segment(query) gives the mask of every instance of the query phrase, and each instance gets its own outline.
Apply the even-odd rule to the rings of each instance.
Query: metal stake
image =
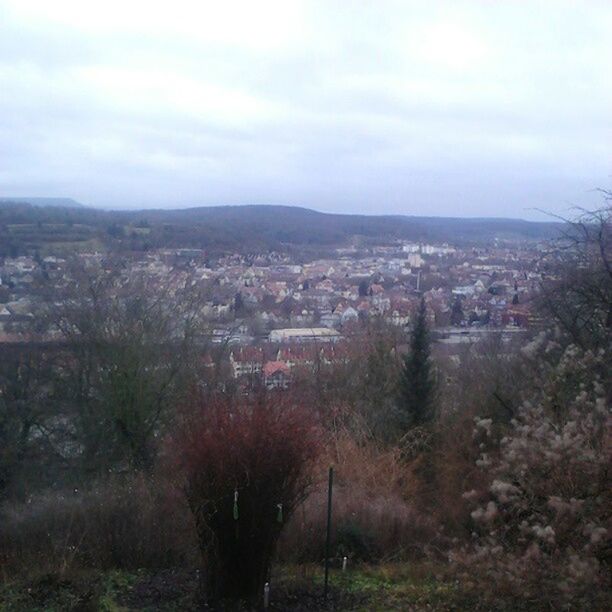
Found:
[[[327,520],[326,544],[325,547],[325,567],[324,590],[324,598],[327,599],[328,593],[329,571],[329,561],[331,541],[331,531],[332,509],[332,498],[333,476],[333,467],[330,466],[329,470],[328,489]]]

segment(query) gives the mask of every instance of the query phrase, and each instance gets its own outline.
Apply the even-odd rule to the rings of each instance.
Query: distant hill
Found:
[[[132,221],[146,220],[155,223],[173,223],[189,227],[200,226],[221,231],[231,229],[234,233],[254,236],[259,235],[271,240],[295,244],[331,244],[341,242],[352,236],[360,236],[376,239],[382,238],[416,240],[486,242],[494,239],[545,239],[557,235],[560,224],[553,222],[533,222],[517,219],[491,218],[458,218],[391,215],[376,215],[330,214],[299,207],[279,206],[246,205],[240,206],[200,207],[173,210],[159,209],[120,212]]]
[[[78,202],[71,198],[38,197],[0,197],[0,205],[5,204],[29,204],[33,206],[43,207],[66,208],[86,208],[83,204]]]
[[[285,206],[231,206],[113,211],[85,207],[69,199],[41,199],[54,205],[39,205],[36,197],[19,201],[0,198],[0,255],[12,253],[50,252],[60,247],[68,251],[80,248],[102,250],[140,251],[157,248],[199,248],[213,254],[232,252],[263,252],[273,250],[295,250],[320,252],[357,242],[361,244],[390,244],[398,239],[425,242],[448,242],[458,246],[491,245],[496,240],[527,241],[548,239],[558,235],[561,224],[550,222],[543,223],[512,219],[419,217],[405,216],[375,216],[323,213],[304,208]]]

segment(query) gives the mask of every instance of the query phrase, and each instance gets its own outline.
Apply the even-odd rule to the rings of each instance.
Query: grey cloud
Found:
[[[214,3],[167,3],[168,27],[161,12],[149,30],[136,18],[110,15],[100,27],[93,20],[80,21],[58,0],[58,19],[47,11],[23,11],[17,1],[0,1],[0,195],[70,196],[95,205],[123,207],[264,203],[295,204],[339,212],[482,215],[539,218],[533,207],[562,211],[571,203],[597,203],[592,188],[610,186],[612,89],[608,65],[612,50],[609,34],[612,10],[607,2],[572,3],[390,2],[363,3],[321,2],[297,3],[298,21],[273,23],[278,14],[264,4],[253,28],[278,39],[268,44],[235,17],[238,30],[249,35],[244,45],[225,18],[219,35],[210,23],[200,36],[196,19],[215,18]]]

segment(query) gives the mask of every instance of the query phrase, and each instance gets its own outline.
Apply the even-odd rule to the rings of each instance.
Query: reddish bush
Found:
[[[252,398],[230,399],[224,396],[211,399],[191,413],[173,439],[172,454],[178,462],[184,490],[195,520],[203,567],[200,585],[203,597],[210,601],[231,600],[257,601],[262,594],[276,544],[283,526],[298,503],[304,499],[309,482],[309,465],[316,455],[320,437],[313,412],[295,403],[287,393],[268,393]]]

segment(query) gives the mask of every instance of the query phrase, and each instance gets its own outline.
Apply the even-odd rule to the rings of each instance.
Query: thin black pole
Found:
[[[327,519],[326,545],[325,546],[325,567],[324,590],[324,598],[327,599],[328,592],[329,570],[329,561],[331,541],[331,530],[332,508],[332,498],[333,476],[333,467],[329,467],[328,494]]]

